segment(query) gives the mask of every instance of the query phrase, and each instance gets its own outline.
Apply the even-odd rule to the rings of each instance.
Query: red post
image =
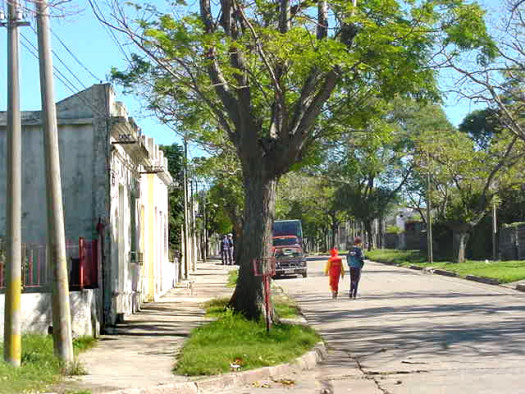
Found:
[[[84,270],[85,250],[85,242],[84,238],[80,237],[79,240],[79,283],[80,289],[83,289],[84,283]]]
[[[29,285],[34,285],[34,263],[33,252],[33,248],[29,249],[28,247],[26,250],[26,257],[28,261],[28,280],[26,284]]]

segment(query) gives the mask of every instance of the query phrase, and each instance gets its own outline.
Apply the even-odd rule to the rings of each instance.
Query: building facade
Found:
[[[56,104],[57,111],[66,239],[68,240],[68,260],[72,290],[92,292],[91,303],[93,327],[112,325],[140,308],[141,303],[154,300],[171,288],[176,280],[175,264],[168,259],[168,189],[172,182],[163,153],[151,138],[142,135],[134,120],[128,116],[125,107],[115,99],[114,91],[109,84],[95,85]],[[46,293],[49,289],[48,266],[44,258],[36,259],[33,250],[38,244],[45,249],[46,239],[45,184],[43,140],[40,111],[22,113],[23,165],[22,196],[22,235],[27,251],[25,255],[26,277],[33,293]],[[0,168],[0,239],[5,238],[5,211],[6,169],[3,162]],[[0,156],[5,162],[6,146],[6,113],[0,113]],[[0,275],[2,262],[0,257]]]

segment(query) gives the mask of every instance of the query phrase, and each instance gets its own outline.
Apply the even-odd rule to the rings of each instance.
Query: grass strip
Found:
[[[217,320],[203,325],[193,330],[188,340],[177,357],[175,373],[182,375],[196,376],[201,375],[211,375],[229,372],[231,368],[230,364],[234,362],[241,365],[241,371],[279,364],[293,360],[312,348],[320,339],[319,335],[309,327],[299,325],[283,324],[274,324],[268,334],[264,321],[251,321],[225,307],[229,299],[222,298],[210,301],[206,304],[207,316],[217,317]],[[288,301],[285,306],[281,307],[289,313],[293,308]]]
[[[30,334],[22,336],[22,362],[20,368],[15,368],[1,360],[0,363],[0,393],[38,392],[43,390],[50,385],[59,382],[64,375],[64,369],[59,359],[54,356],[52,335],[44,335]],[[81,337],[74,340],[74,347],[75,355],[94,346],[96,339],[89,337]],[[74,374],[81,373],[83,369],[80,364],[74,363],[72,372]],[[3,354],[3,344],[0,344],[0,350]]]
[[[430,263],[426,262],[426,257],[416,250],[404,250],[378,249],[366,253],[367,258],[374,261],[400,264],[402,266],[407,266],[414,265],[422,267],[428,267],[445,270],[456,273],[459,277],[464,277],[471,275],[495,279],[500,280],[500,283],[509,283],[525,279],[525,261],[480,261],[468,260],[463,263],[455,263],[446,261]]]
[[[227,287],[231,288],[235,287],[237,282],[238,276],[238,270],[230,270],[228,273]]]

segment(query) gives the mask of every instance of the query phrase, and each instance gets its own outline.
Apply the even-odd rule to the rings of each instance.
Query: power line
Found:
[[[81,86],[85,89],[87,89],[87,87],[80,79],[69,67],[60,57],[53,49],[51,51],[53,54],[57,59],[66,69]],[[32,26],[30,26],[32,30],[36,35],[37,33],[34,27]]]
[[[86,71],[97,81],[103,80],[99,78],[80,61],[68,47],[55,32],[51,29],[51,31],[54,36],[66,50],[81,67]]]
[[[69,91],[75,95],[80,91],[56,66],[54,66],[54,75]],[[23,40],[27,41],[28,44],[21,42],[22,46],[39,62],[38,50],[31,41],[27,39],[24,35],[21,35]],[[93,106],[90,102],[86,101],[83,97],[79,95],[78,98],[95,113],[102,117],[106,117],[106,115]]]
[[[80,90],[55,66],[54,67],[55,76],[72,92],[76,93]],[[21,42],[24,47],[39,61],[38,50],[34,44],[22,33],[20,35],[23,40],[28,44]]]

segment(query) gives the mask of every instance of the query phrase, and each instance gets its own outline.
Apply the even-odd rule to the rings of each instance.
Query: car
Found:
[[[303,277],[307,277],[307,270],[306,257],[299,238],[297,236],[287,235],[273,236],[273,255],[276,260],[276,269],[275,276],[294,275],[302,275]]]

